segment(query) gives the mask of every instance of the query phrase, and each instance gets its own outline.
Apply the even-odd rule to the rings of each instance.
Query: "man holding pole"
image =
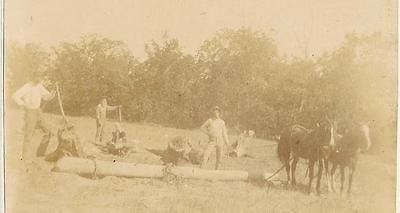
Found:
[[[103,97],[100,104],[96,107],[96,131],[95,142],[102,142],[103,138],[103,133],[105,124],[107,120],[106,117],[107,111],[119,110],[119,115],[121,120],[121,105],[115,106],[109,106],[107,103],[107,99],[104,97]]]
[[[220,110],[218,106],[216,106],[213,112],[213,116],[209,119],[201,126],[201,130],[208,135],[209,139],[208,144],[204,152],[203,159],[201,166],[201,168],[204,168],[213,150],[216,149],[216,162],[215,169],[219,169],[218,168],[222,158],[222,150],[225,143],[232,151],[232,147],[230,145],[225,123],[220,117]]]
[[[37,127],[41,129],[45,133],[36,152],[36,156],[39,157],[44,156],[51,137],[51,133],[49,129],[43,119],[42,115],[41,108],[40,109],[42,99],[48,101],[52,99],[55,95],[55,91],[50,92],[43,87],[42,82],[43,73],[36,70],[33,74],[30,82],[27,83],[14,93],[13,98],[16,103],[20,106],[24,108],[25,112],[24,119],[25,124],[24,131],[24,138],[22,150],[22,155],[20,159],[28,163],[31,154],[28,146],[31,146],[31,138],[34,132]]]

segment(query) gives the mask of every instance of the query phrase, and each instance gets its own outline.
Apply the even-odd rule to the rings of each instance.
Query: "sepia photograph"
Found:
[[[36,212],[41,213],[110,213],[154,213],[246,213],[251,212],[284,213],[396,213],[398,86],[398,4],[396,0],[351,0],[347,1],[295,0],[65,0],[3,0],[3,113],[4,211],[8,213]]]

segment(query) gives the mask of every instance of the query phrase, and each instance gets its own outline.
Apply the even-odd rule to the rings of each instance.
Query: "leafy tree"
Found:
[[[373,120],[374,141],[384,138],[395,141],[397,92],[396,53],[395,40],[386,38],[380,34],[362,35],[350,34],[339,48],[322,56],[315,61],[299,58],[288,59],[279,55],[277,46],[267,34],[246,28],[235,30],[224,30],[202,43],[195,56],[184,53],[177,39],[166,38],[159,43],[153,41],[146,45],[147,58],[140,63],[130,52],[124,43],[94,35],[83,36],[78,42],[61,44],[48,53],[35,44],[12,44],[7,49],[6,61],[7,69],[7,88],[13,91],[23,83],[32,71],[41,69],[49,72],[51,81],[59,84],[62,94],[65,110],[68,115],[94,115],[94,109],[102,96],[107,96],[112,104],[123,104],[123,117],[129,121],[158,123],[167,126],[182,128],[196,128],[208,118],[213,106],[218,105],[223,109],[223,115],[230,129],[254,129],[260,137],[266,137],[279,134],[282,129],[292,124],[299,124],[312,128],[319,122],[324,122],[325,118],[336,119],[343,126],[363,120]],[[54,101],[51,106],[53,111],[58,109]]]
[[[6,65],[6,76],[5,80],[7,91],[7,95],[11,94],[21,86],[26,83],[29,79],[32,73],[36,71],[46,71],[47,66],[50,62],[49,54],[43,50],[40,45],[33,43],[19,44],[21,43],[11,43],[7,46],[6,51],[5,63]]]
[[[236,30],[225,30],[218,33],[211,40],[206,40],[200,48],[197,57],[199,67],[203,70],[201,73],[202,87],[205,91],[199,95],[204,102],[199,104],[202,108],[203,116],[210,112],[211,106],[218,105],[222,107],[225,111],[226,120],[233,126],[242,126],[242,128],[252,128],[260,132],[264,132],[266,124],[270,122],[272,118],[269,114],[272,113],[271,102],[268,97],[267,90],[271,77],[278,71],[279,63],[277,48],[272,39],[265,34],[260,32],[256,32],[246,28]]]
[[[142,105],[145,111],[141,111],[150,122],[157,122],[165,124],[171,124],[180,127],[189,126],[192,124],[193,102],[194,97],[191,92],[194,82],[196,70],[194,60],[192,56],[183,54],[181,49],[177,40],[173,39],[166,39],[161,45],[154,42],[146,46],[146,51],[149,57],[144,62],[139,78],[140,79],[136,85],[135,90],[139,93],[136,97],[140,105]]]
[[[396,91],[397,85],[397,74],[394,66],[396,61],[396,49],[394,40],[385,38],[379,33],[368,35],[362,35],[352,34],[347,36],[345,41],[341,47],[332,53],[321,58],[319,62],[321,69],[324,74],[322,80],[324,87],[322,93],[323,96],[328,97],[326,103],[328,110],[336,116],[339,121],[342,121],[342,127],[355,122],[366,121],[372,121],[372,128],[375,132],[374,136],[375,147],[381,146],[380,142],[384,138],[388,137],[394,142],[395,135],[397,95]]]
[[[125,44],[120,41],[116,41],[94,35],[88,35],[81,38],[80,42],[74,43],[64,43],[54,49],[55,60],[51,67],[53,80],[59,83],[61,89],[62,89],[65,111],[73,115],[80,115],[89,114],[94,115],[94,108],[99,102],[103,95],[107,97],[115,104],[126,103],[129,99],[129,86],[128,75],[134,70],[135,66],[138,62],[132,56]]]

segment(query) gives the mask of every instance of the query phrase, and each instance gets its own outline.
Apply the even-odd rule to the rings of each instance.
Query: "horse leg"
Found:
[[[334,175],[336,171],[337,167],[337,163],[333,163],[333,165],[331,171],[329,175],[330,176],[329,179],[330,184],[328,184],[328,187],[331,186],[331,191],[334,192],[336,191],[335,187],[336,183],[335,185]]]
[[[308,193],[311,194],[312,190],[312,183],[314,175],[314,165],[315,161],[313,160],[309,160],[309,180]]]
[[[320,195],[320,184],[322,176],[324,163],[322,159],[320,159],[319,162],[318,166],[319,170],[318,171],[318,175],[316,189],[318,195]]]
[[[352,182],[353,178],[353,174],[354,170],[352,169],[350,169],[348,179],[349,183],[348,181],[348,188],[347,193],[350,194],[351,192]]]
[[[290,179],[290,163],[289,159],[285,162],[285,166],[287,177],[287,184],[290,184],[291,180]]]
[[[340,171],[341,177],[340,182],[341,180],[341,186],[340,191],[342,194],[344,187],[345,175],[344,170],[344,166],[342,165],[340,165]]]
[[[328,189],[329,192],[332,192],[332,188],[330,180],[330,175],[329,164],[328,160],[324,160],[324,166],[326,174],[326,177]]]
[[[350,164],[349,178],[348,181],[349,181],[348,184],[348,189],[347,193],[350,194],[351,192],[352,183],[353,179],[353,175],[355,171],[355,165],[353,161],[351,166]]]
[[[292,185],[296,185],[296,182],[295,173],[298,161],[299,160],[298,157],[295,157],[293,160],[291,167],[292,177]]]

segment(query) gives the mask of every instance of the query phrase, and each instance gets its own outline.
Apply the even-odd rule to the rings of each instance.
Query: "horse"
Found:
[[[335,144],[334,137],[336,130],[336,122],[329,122],[329,126],[325,124],[319,125],[313,130],[309,130],[302,126],[298,125],[293,125],[288,128],[284,129],[280,137],[277,150],[279,159],[286,167],[287,181],[288,184],[296,185],[296,180],[295,173],[297,164],[300,158],[308,160],[309,178],[308,193],[312,193],[312,184],[314,176],[314,164],[318,161],[319,165],[318,176],[316,188],[317,194],[320,194],[320,183],[324,166],[327,164],[327,160],[330,153]],[[293,160],[290,166],[290,159],[294,159]]]
[[[336,146],[334,150],[331,154],[328,159],[332,164],[332,168],[328,180],[328,191],[335,191],[334,182],[333,178],[338,165],[340,167],[341,181],[341,186],[340,190],[342,194],[344,188],[345,174],[345,168],[348,167],[349,169],[348,184],[347,194],[351,194],[351,190],[353,179],[353,175],[356,169],[358,159],[358,155],[360,151],[367,151],[371,145],[371,141],[369,131],[370,131],[369,127],[367,123],[360,123],[352,127],[341,136],[338,138]]]

